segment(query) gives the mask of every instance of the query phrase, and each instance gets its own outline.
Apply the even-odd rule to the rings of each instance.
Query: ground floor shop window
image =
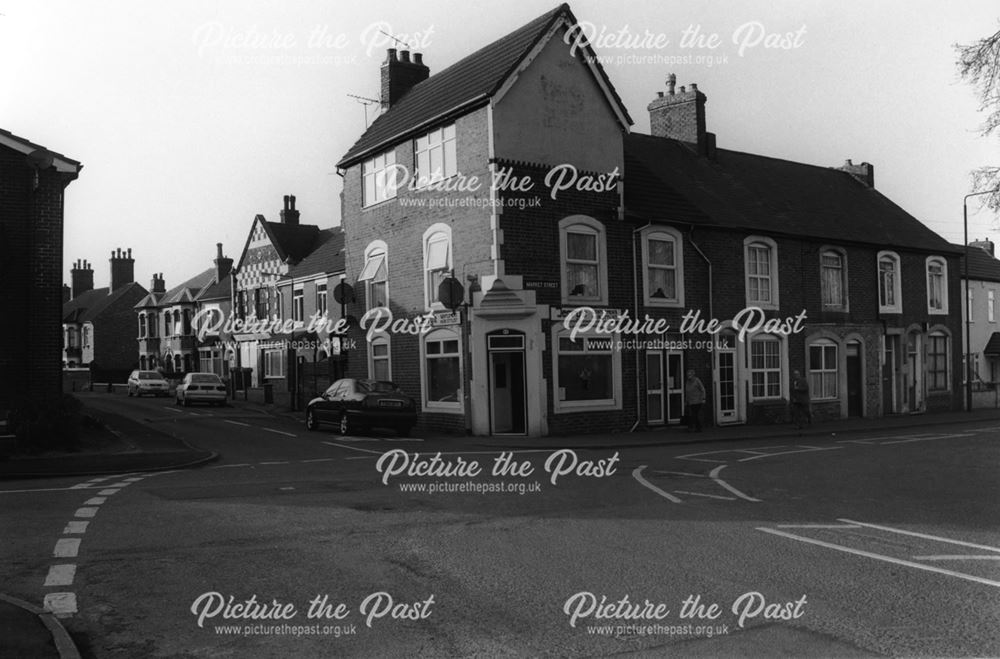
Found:
[[[586,409],[607,407],[614,408],[619,405],[620,373],[619,353],[612,350],[613,338],[576,337],[574,341],[567,336],[559,336],[556,340],[555,360],[556,382],[556,409]]]
[[[750,347],[751,394],[754,399],[773,398],[779,398],[781,394],[781,343],[776,337],[768,336],[764,336],[751,339]]]
[[[838,395],[837,345],[830,340],[823,340],[809,345],[809,375],[810,393],[812,399],[836,399]]]
[[[461,386],[461,374],[459,340],[457,335],[449,331],[439,331],[428,334],[424,343],[425,371],[424,383],[425,405],[430,408],[442,408],[446,409],[461,408],[460,390]]]

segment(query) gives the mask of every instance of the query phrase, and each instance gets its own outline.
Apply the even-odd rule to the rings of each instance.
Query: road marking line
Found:
[[[865,551],[793,534],[778,530],[764,527],[756,527],[759,531],[822,547],[869,558],[926,571],[942,574],[991,586],[1000,587],[1000,582],[924,564]]]
[[[365,455],[361,456],[348,456],[343,459],[345,460],[364,460],[375,459],[373,456],[369,455]]]
[[[91,481],[86,482],[71,486],[71,487],[67,489],[85,489],[95,487],[95,483]]]
[[[673,475],[677,475],[696,478],[708,478],[708,476],[703,474],[697,474],[686,472],[671,471],[653,470],[652,473],[661,474]]]
[[[286,436],[293,437],[297,437],[297,435],[290,433],[266,427],[261,427],[262,430]]]
[[[941,560],[1000,560],[1000,555],[928,555],[924,556],[913,556],[913,560],[928,560],[932,561]]]
[[[778,524],[776,528],[790,528],[813,529],[849,529],[862,528],[856,524]]]
[[[250,427],[250,424],[245,423],[232,420],[228,419],[224,419],[224,422],[235,425],[243,426],[246,427]]]
[[[124,479],[123,478],[123,482],[128,482],[132,483],[140,481],[144,479],[146,477],[142,476],[138,476],[136,477],[132,477]]]
[[[382,452],[345,445],[332,442],[324,441],[321,443],[331,446],[352,450],[380,455],[382,454]]]
[[[738,459],[738,462],[745,462],[770,457],[783,455],[834,450],[839,450],[845,448],[840,446],[834,447],[818,447],[804,446],[802,450],[785,451],[774,453],[770,453],[744,458]]]
[[[60,564],[50,566],[47,576],[43,585],[46,587],[57,586],[65,586],[72,585],[75,577],[76,568],[76,564]]]
[[[717,484],[739,497],[751,502],[759,502],[762,500],[748,496],[718,477],[719,472],[728,465],[720,465],[713,470],[709,475]]]
[[[74,487],[54,488],[16,489],[18,490],[0,490],[0,494],[28,493],[41,492],[73,491],[81,489],[95,489],[99,486],[94,485],[92,488],[78,488]]]
[[[164,409],[172,412],[184,414],[182,410],[171,407],[164,407]]]
[[[677,459],[685,459],[693,461],[705,462],[709,463],[720,464],[720,463],[724,464],[728,461],[713,459],[697,458],[681,456]]]
[[[81,534],[85,533],[89,524],[89,521],[69,521],[63,531],[63,534],[75,534],[73,533]]]
[[[676,493],[681,494],[710,498],[724,500],[728,500],[732,501],[737,500],[733,497],[729,497],[725,496],[708,494],[686,491],[675,491]]]
[[[756,450],[736,450],[733,452],[743,453],[747,453],[757,455],[766,455],[767,453],[762,451]]]
[[[96,506],[101,505],[106,502],[107,498],[98,496],[99,497],[93,497],[84,502],[84,505],[91,506]]]
[[[880,445],[887,445],[925,441],[929,441],[961,437],[970,437],[974,435],[963,433],[955,434],[920,438],[906,439],[902,440],[881,442]]]
[[[957,540],[911,531],[885,526],[867,523],[846,519],[838,518],[838,521],[851,524],[856,524],[865,527],[872,528],[889,532],[943,542],[986,551],[1000,552],[1000,548]]]
[[[108,487],[118,488],[122,488],[126,487],[132,483],[129,482],[121,482],[117,483],[109,484]]]
[[[257,463],[260,465],[280,465],[289,464],[289,462],[287,461],[266,461],[268,462],[263,462]]]
[[[674,503],[682,503],[682,500],[663,490],[657,487],[642,477],[642,471],[647,467],[644,465],[633,470],[632,474],[635,479],[641,484],[663,497]]]
[[[106,497],[114,494],[120,491],[120,488],[111,488],[107,489],[103,489],[98,492],[98,495]]]
[[[872,440],[838,440],[838,443],[854,443],[868,445],[872,445]],[[873,438],[876,439],[882,439],[880,438]]]
[[[91,518],[95,516],[99,509],[100,508],[94,507],[81,507],[75,512],[74,516],[77,517]]]
[[[306,463],[312,463],[321,462],[334,461],[334,458],[319,458],[321,459],[317,459],[303,460],[299,462]]]
[[[241,463],[235,464],[217,465],[209,468],[212,469],[234,468],[241,467],[247,467],[252,466],[248,463]]]
[[[76,557],[78,553],[81,540],[78,538],[61,538],[56,542],[53,554],[54,557]]]
[[[77,613],[77,603],[75,593],[67,592],[62,592],[58,593],[50,593],[44,596],[43,609],[50,611],[58,617],[67,617]]]

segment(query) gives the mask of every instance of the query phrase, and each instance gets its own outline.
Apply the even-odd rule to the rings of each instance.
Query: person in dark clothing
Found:
[[[704,385],[696,375],[694,370],[688,370],[685,385],[685,398],[688,410],[688,431],[702,432],[701,419],[701,409],[705,401],[706,395],[706,391]]]
[[[810,426],[812,423],[809,386],[807,379],[803,378],[798,370],[794,370],[791,385],[791,413],[792,421],[797,424],[797,428],[802,429],[803,425],[803,418]]]

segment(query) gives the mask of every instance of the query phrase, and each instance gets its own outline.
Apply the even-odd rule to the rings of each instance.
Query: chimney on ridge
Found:
[[[93,274],[93,270],[90,265],[86,260],[77,260],[71,270],[71,297],[75,298],[84,293],[93,289],[94,285]]]
[[[969,247],[977,247],[982,249],[988,253],[995,258],[995,245],[992,241],[988,239],[982,240],[976,240],[969,242]]]
[[[154,273],[152,278],[150,290],[151,293],[164,293],[166,290],[165,285],[165,281],[162,273]]]
[[[284,205],[283,209],[280,213],[280,220],[282,224],[295,225],[299,225],[299,213],[295,208],[295,195],[286,195],[283,197]],[[219,248],[221,251],[221,243]]]
[[[397,58],[397,48],[388,48],[386,61],[381,65],[381,104],[383,109],[388,109],[407,93],[411,88],[429,77],[429,68],[422,62],[422,53],[413,53],[413,59],[410,58],[410,51],[402,50]]]
[[[837,168],[850,174],[870,188],[874,188],[874,168],[870,163],[864,162],[860,164],[854,164],[851,159],[847,159],[844,165]]]
[[[214,262],[216,269],[216,275],[215,279],[216,283],[223,281],[225,277],[228,277],[232,269],[233,261],[232,259],[224,256],[223,251],[222,243],[217,243],[217,256]]]
[[[121,287],[134,282],[134,260],[131,255],[131,247],[124,251],[120,248],[116,250],[112,251],[110,260],[110,288],[109,293],[113,293]]]
[[[650,131],[653,136],[668,138],[692,144],[700,155],[712,156],[714,152],[715,136],[706,131],[706,122],[705,105],[707,97],[699,91],[696,84],[692,83],[689,91],[682,85],[679,92],[675,91],[676,83],[676,74],[670,73],[666,81],[667,93],[657,92],[657,96],[647,107],[650,114]]]

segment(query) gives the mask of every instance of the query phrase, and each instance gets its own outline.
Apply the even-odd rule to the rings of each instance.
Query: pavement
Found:
[[[480,437],[419,433],[423,440],[497,449],[541,448],[546,449],[572,448],[582,450],[646,447],[753,439],[828,437],[853,433],[953,425],[968,422],[1000,422],[1000,409],[983,409],[974,411],[907,415],[870,419],[845,419],[812,424],[800,429],[791,425],[707,427],[701,432],[689,432],[683,427],[640,429],[634,432],[598,433],[568,437],[555,436],[536,438],[510,436]],[[192,467],[218,459],[219,455],[195,447],[124,416],[101,412],[95,414],[103,425],[121,440],[111,453],[82,453],[13,458],[0,461],[0,480],[159,471]],[[74,659],[80,656],[68,633],[51,613],[15,598],[0,594],[0,657],[54,657]],[[254,410],[301,423],[302,413],[233,400],[232,407]]]

